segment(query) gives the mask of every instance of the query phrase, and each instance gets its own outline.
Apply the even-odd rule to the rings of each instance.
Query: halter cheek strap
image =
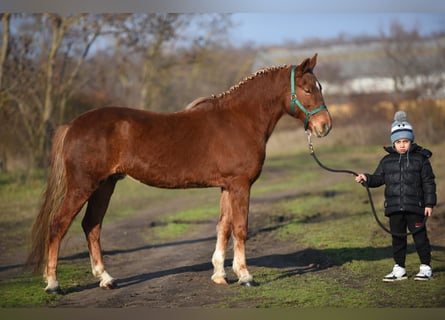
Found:
[[[309,122],[310,117],[323,110],[327,110],[327,108],[324,104],[315,109],[311,111],[308,111],[298,99],[295,90],[295,80],[294,82],[295,74],[295,70],[296,66],[292,66],[291,73],[290,82],[291,80],[291,99],[290,103],[291,111],[292,115],[296,116],[295,107],[295,103],[305,115],[304,125],[304,129],[307,130]]]

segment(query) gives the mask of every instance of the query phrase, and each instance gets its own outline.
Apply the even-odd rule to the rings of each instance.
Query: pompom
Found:
[[[407,120],[407,114],[403,111],[397,111],[394,116],[394,120],[398,122],[406,122]]]

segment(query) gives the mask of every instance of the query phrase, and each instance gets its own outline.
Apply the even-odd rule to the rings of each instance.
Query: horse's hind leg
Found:
[[[110,177],[99,185],[98,189],[93,193],[89,199],[85,215],[82,221],[82,226],[88,242],[88,246],[90,254],[90,259],[92,268],[92,272],[94,276],[100,279],[100,287],[105,288],[115,288],[115,280],[109,275],[105,269],[101,251],[100,239],[100,235],[103,218],[108,207],[110,199],[115,187],[117,180],[112,177]]]
[[[87,197],[73,196],[75,192],[67,192],[67,193],[59,210],[52,220],[49,233],[50,233],[49,240],[47,261],[44,274],[45,279],[47,283],[45,290],[48,293],[60,293],[60,288],[56,276],[59,250],[60,248],[60,243],[67,231],[72,221],[79,212],[87,200]]]

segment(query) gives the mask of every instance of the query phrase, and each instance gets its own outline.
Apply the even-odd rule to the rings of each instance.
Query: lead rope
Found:
[[[370,189],[366,182],[362,182],[362,184],[366,189],[368,196],[373,215],[376,221],[381,228],[388,233],[394,236],[401,237],[405,237],[409,235],[413,235],[423,229],[426,225],[427,220],[429,216],[425,216],[422,225],[415,230],[411,232],[403,233],[395,233],[391,231],[379,220],[374,204]],[[311,131],[306,131],[307,135],[309,150],[311,155],[320,167],[328,171],[336,173],[346,173],[351,174],[358,177],[358,173],[350,170],[342,169],[333,169],[328,167],[321,163],[317,156],[316,156],[315,152],[311,138]]]

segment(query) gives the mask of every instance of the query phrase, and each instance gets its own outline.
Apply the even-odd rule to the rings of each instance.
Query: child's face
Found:
[[[398,153],[403,154],[407,153],[409,149],[411,144],[411,140],[407,139],[400,139],[394,142],[394,144],[395,148]]]

